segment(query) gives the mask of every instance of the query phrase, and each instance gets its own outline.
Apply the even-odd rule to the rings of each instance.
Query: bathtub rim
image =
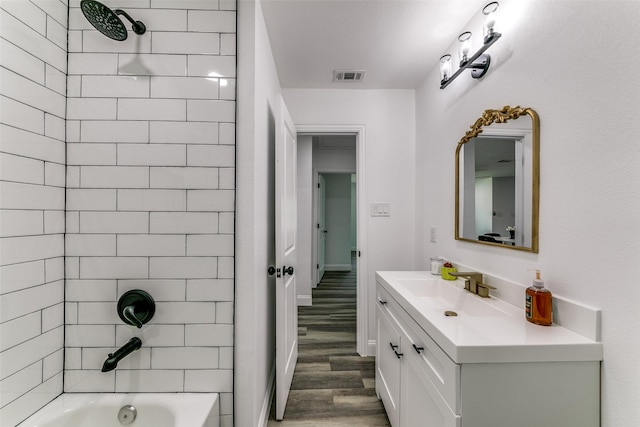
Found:
[[[147,393],[141,392],[119,392],[115,393],[95,392],[66,392],[61,394],[20,423],[15,427],[39,427],[41,423],[54,421],[66,411],[88,405],[112,404],[116,411],[125,404],[142,405],[149,401],[155,404],[172,403],[176,406],[172,407],[179,416],[184,409],[185,403],[208,405],[197,412],[197,420],[192,419],[196,416],[191,409],[185,417],[177,417],[178,421],[177,427],[183,427],[180,421],[189,421],[184,427],[200,427],[192,423],[201,421],[203,427],[211,426],[211,417],[219,419],[220,413],[220,393],[214,392],[151,392]],[[129,400],[121,401],[128,398]]]

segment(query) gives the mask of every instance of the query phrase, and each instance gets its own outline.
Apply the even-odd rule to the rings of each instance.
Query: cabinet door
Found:
[[[401,349],[400,336],[392,322],[382,310],[378,308],[377,312],[377,332],[376,367],[376,391],[383,403],[391,425],[395,427],[399,427],[400,374],[401,366],[401,359],[396,355],[401,353]]]
[[[402,326],[402,330],[407,335],[402,337],[404,346],[406,351],[416,362],[416,369],[419,369],[421,375],[429,379],[444,399],[447,404],[455,414],[461,415],[460,398],[460,366],[452,361],[447,355],[415,321],[404,312],[400,312],[400,317],[399,322]]]
[[[419,364],[423,363],[417,356],[410,353],[406,355],[403,366],[401,381],[402,385],[400,407],[400,418],[402,427],[461,427],[461,417],[454,414],[429,378],[424,373]]]

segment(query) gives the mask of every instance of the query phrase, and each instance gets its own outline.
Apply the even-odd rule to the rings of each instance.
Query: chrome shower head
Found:
[[[123,23],[117,15],[122,15],[131,22],[133,31],[137,34],[144,34],[146,30],[145,25],[140,21],[135,21],[124,11],[120,9],[112,10],[103,4],[95,0],[82,0],[80,5],[83,13],[89,22],[99,31],[106,36],[114,40],[123,41],[127,39],[127,30]]]

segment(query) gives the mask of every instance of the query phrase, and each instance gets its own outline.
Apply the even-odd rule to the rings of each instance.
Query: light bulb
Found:
[[[443,83],[447,81],[451,76],[452,72],[451,55],[447,54],[444,54],[440,59],[440,74],[441,82]]]
[[[465,32],[460,34],[458,38],[459,44],[459,56],[460,64],[463,65],[467,62],[469,58],[469,54],[471,50],[471,42],[472,32]]]
[[[484,43],[490,42],[493,38],[495,33],[497,18],[497,12],[499,5],[498,1],[494,1],[486,5],[482,10],[482,12],[485,16],[485,24],[483,27],[484,39]]]

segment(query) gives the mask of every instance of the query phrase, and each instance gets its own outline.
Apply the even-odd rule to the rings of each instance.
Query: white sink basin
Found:
[[[498,281],[503,286],[495,290],[495,296],[483,298],[463,289],[463,280],[447,281],[438,276],[431,275],[429,271],[378,271],[375,276],[380,297],[392,303],[386,308],[394,315],[411,318],[456,363],[492,363],[602,360],[602,344],[557,324],[547,327],[532,324],[525,319],[523,306],[510,303],[499,298],[500,292],[514,299],[517,291],[524,298],[524,288]],[[583,311],[570,311],[586,309],[571,305],[566,300],[561,303],[565,316],[592,316]],[[445,311],[457,312],[457,317],[446,316]]]
[[[437,298],[442,299],[448,302],[454,301],[459,297],[462,292],[462,290],[452,285],[445,285],[440,282],[440,280],[433,278],[435,279],[400,279],[396,281],[416,297],[425,298]]]
[[[420,298],[421,305],[425,305],[435,310],[441,310],[443,314],[452,315],[452,312],[461,317],[484,317],[507,316],[510,314],[492,304],[492,300],[479,297],[465,290],[437,279],[400,279],[396,282],[414,296],[413,297]]]

